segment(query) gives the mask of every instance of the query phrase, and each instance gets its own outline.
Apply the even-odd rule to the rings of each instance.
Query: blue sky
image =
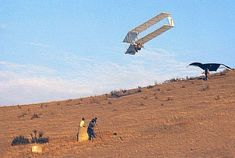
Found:
[[[173,1],[167,0],[154,1],[132,0],[128,1],[122,0],[117,1],[111,0],[92,1],[72,0],[65,1],[59,0],[22,1],[18,0],[0,0],[0,98],[0,105],[22,104],[66,99],[107,93],[115,89],[123,89],[144,86],[176,77],[181,77],[201,75],[202,70],[186,66],[193,61],[205,62],[218,62],[234,67],[235,51],[234,45],[235,41],[235,1],[231,0],[177,0]],[[144,49],[135,56],[124,55],[125,49],[129,46],[121,42],[127,32],[160,12],[167,12],[171,13],[175,22],[175,27],[146,44]]]

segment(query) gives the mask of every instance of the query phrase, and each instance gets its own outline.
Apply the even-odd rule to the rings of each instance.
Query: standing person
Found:
[[[88,135],[89,139],[90,140],[94,140],[92,139],[96,138],[94,131],[94,128],[96,124],[97,118],[96,117],[92,119],[89,124],[87,130]]]
[[[208,80],[208,75],[209,71],[206,67],[205,72],[205,80]]]
[[[81,141],[82,137],[84,137],[82,133],[85,133],[82,131],[84,131],[86,126],[85,123],[85,118],[83,117],[80,122],[77,134],[77,141]]]
[[[80,122],[80,128],[85,127],[85,119],[84,116]]]

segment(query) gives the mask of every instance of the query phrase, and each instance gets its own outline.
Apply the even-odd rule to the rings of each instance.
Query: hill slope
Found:
[[[180,81],[147,87],[130,94],[112,98],[108,95],[56,102],[0,108],[0,153],[1,157],[182,157],[235,157],[235,71],[228,71],[230,72],[216,74],[210,77],[208,81],[198,80],[197,79]],[[14,136],[23,135],[29,137],[29,135],[34,129],[44,131],[46,137],[49,137],[50,143],[43,145],[43,154],[37,155],[31,153],[31,145],[10,146],[12,140]],[[95,116],[98,117],[96,132],[98,138],[92,142],[76,142],[76,136],[77,130],[81,117],[85,117],[87,122]],[[34,113],[39,117],[33,118]]]

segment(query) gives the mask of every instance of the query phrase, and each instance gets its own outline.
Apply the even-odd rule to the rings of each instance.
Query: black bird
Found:
[[[198,62],[194,62],[188,65],[191,66],[195,66],[199,67],[205,71],[205,80],[207,80],[208,76],[207,78],[208,72],[209,71],[217,71],[218,69],[221,65],[224,66],[229,69],[233,69],[228,66],[223,64],[215,63],[209,63],[203,64]]]

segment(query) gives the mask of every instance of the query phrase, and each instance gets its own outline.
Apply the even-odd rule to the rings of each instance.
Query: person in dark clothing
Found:
[[[92,119],[93,123],[96,124],[97,118],[98,117],[96,117]]]
[[[90,122],[88,126],[87,131],[89,138],[89,140],[94,140],[92,139],[96,138],[94,131],[94,128],[96,124],[97,118],[93,118]]]

